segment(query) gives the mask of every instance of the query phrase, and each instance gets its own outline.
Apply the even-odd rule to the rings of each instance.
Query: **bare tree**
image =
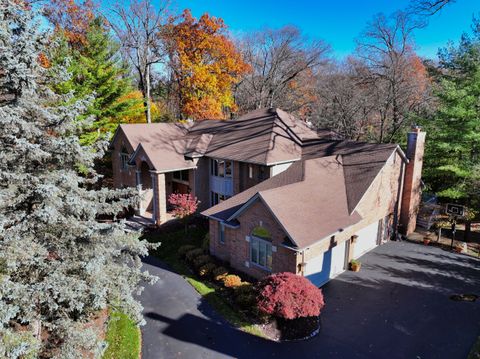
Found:
[[[409,7],[412,12],[418,15],[425,16],[430,16],[435,14],[445,7],[447,5],[455,2],[455,0],[412,0]]]
[[[332,64],[328,71],[324,71],[317,76],[317,100],[313,115],[313,123],[318,127],[326,127],[334,130],[344,138],[358,141],[366,138],[370,123],[370,119],[375,109],[376,95],[370,85],[363,82],[365,69],[358,61],[357,59],[349,58],[345,62]]]
[[[366,66],[368,70],[364,74],[362,81],[374,91],[377,97],[375,109],[378,133],[377,142],[389,142],[393,140],[399,130],[405,125],[405,121],[412,112],[419,111],[428,99],[428,82],[426,70],[421,60],[414,52],[413,33],[423,23],[408,13],[399,11],[388,17],[381,14],[377,15],[369,25],[357,42],[357,55]]]
[[[252,66],[252,71],[244,77],[235,92],[236,101],[241,113],[254,109],[266,107],[281,107],[288,111],[297,112],[305,108],[312,101],[311,96],[314,92],[314,74],[321,65],[327,62],[326,56],[330,47],[321,41],[311,41],[303,36],[297,28],[289,26],[276,30],[268,29],[247,35],[240,43],[245,61]]]
[[[118,3],[112,10],[115,16],[111,24],[122,46],[123,52],[138,74],[139,80],[139,86],[144,98],[145,115],[147,123],[151,123],[150,103],[151,87],[152,65],[164,62],[165,56],[165,50],[162,38],[162,34],[166,20],[166,11],[168,3],[161,3],[157,9],[150,0],[131,0],[128,8],[124,8]]]

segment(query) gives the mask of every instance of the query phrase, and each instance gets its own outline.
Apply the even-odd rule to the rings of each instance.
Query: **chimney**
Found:
[[[421,180],[424,150],[426,133],[421,131],[421,127],[417,126],[413,126],[407,136],[407,150],[406,154],[409,162],[406,166],[404,178],[400,216],[401,231],[406,235],[410,234],[415,230],[417,217],[418,212],[421,200]]]

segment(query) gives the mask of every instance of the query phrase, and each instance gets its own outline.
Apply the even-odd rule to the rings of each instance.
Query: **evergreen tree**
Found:
[[[108,306],[124,311],[141,322],[141,305],[132,297],[139,281],[153,279],[141,269],[140,256],[146,255],[148,246],[135,235],[127,234],[123,223],[103,224],[96,221],[97,215],[117,213],[131,202],[131,191],[93,190],[92,186],[98,178],[93,169],[93,162],[104,152],[80,144],[77,135],[82,122],[77,119],[89,104],[82,101],[76,101],[64,106],[49,107],[56,100],[45,84],[51,81],[45,77],[48,72],[38,64],[45,47],[42,42],[46,34],[40,34],[32,12],[24,2],[15,0],[0,0],[0,258],[0,357],[13,358],[53,357],[70,358],[83,357],[86,350],[99,355],[102,346],[92,328],[84,327],[92,315]],[[60,69],[55,74],[56,78],[63,78],[65,72]],[[80,176],[78,170],[81,166],[88,174]]]
[[[438,83],[436,94],[438,102],[438,110],[433,119],[426,123],[429,139],[427,143],[426,152],[424,177],[435,192],[445,200],[463,203],[467,205],[476,207],[480,204],[480,200],[476,186],[478,182],[478,168],[480,164],[480,24],[475,19],[472,35],[463,34],[458,46],[451,45],[440,51],[440,70],[436,74],[436,79]]]
[[[72,102],[93,95],[94,99],[89,106],[85,114],[94,116],[94,120],[91,126],[82,133],[80,138],[82,144],[92,144],[102,133],[112,134],[124,117],[139,112],[136,105],[139,101],[127,96],[132,90],[131,80],[128,76],[128,68],[119,55],[119,44],[113,40],[106,25],[106,20],[98,16],[88,27],[85,37],[85,44],[73,46],[69,41],[66,34],[60,30],[56,30],[56,36],[61,45],[50,54],[54,65],[63,64],[66,60],[68,64],[68,70],[71,74],[71,78],[52,87],[55,92],[61,94],[73,93]]]

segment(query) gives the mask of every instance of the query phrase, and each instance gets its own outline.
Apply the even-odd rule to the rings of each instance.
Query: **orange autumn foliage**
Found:
[[[202,15],[198,20],[192,16],[188,9],[181,14],[179,23],[171,18],[167,39],[174,79],[179,91],[179,107],[183,116],[195,119],[224,119],[227,111],[235,111],[236,107],[234,101],[232,88],[240,79],[242,75],[250,70],[250,66],[244,62],[240,53],[226,34],[226,26],[221,18],[217,18],[206,14]]]
[[[41,67],[45,68],[49,68],[51,67],[51,63],[47,56],[43,52],[39,54],[37,60],[38,58],[38,63],[39,63]]]
[[[78,47],[86,44],[86,35],[90,23],[94,20],[95,16],[96,3],[92,0],[77,1],[73,0],[50,0],[45,7],[45,13],[47,18],[55,27],[55,31],[62,31],[66,37],[71,46]]]

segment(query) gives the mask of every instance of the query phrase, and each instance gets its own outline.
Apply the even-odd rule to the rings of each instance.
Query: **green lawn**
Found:
[[[144,237],[151,242],[161,242],[161,246],[152,253],[166,263],[176,272],[182,275],[187,281],[191,285],[204,297],[215,310],[234,326],[248,333],[259,336],[264,336],[261,330],[247,319],[244,315],[236,310],[219,294],[216,291],[218,287],[211,283],[205,281],[201,281],[196,275],[192,274],[188,267],[177,255],[178,248],[183,245],[190,244],[201,247],[203,239],[207,233],[207,230],[200,228],[190,229],[186,236],[183,229],[169,232],[159,233],[150,233]]]
[[[108,346],[103,356],[103,359],[139,359],[140,355],[140,346],[141,336],[139,327],[125,314],[117,312],[111,312],[106,335],[106,339]]]

